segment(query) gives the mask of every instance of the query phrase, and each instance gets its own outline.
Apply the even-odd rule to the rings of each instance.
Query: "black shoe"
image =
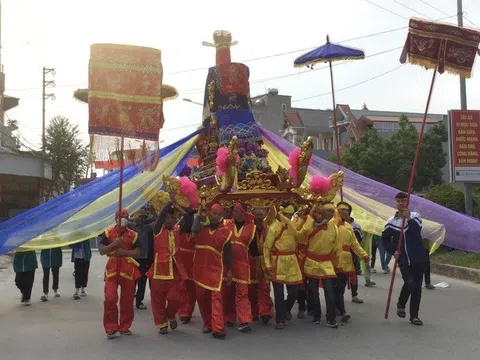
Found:
[[[159,334],[164,335],[168,334],[168,327],[163,327],[159,329]]]
[[[136,307],[137,309],[141,310],[145,310],[148,308],[141,302],[137,304]]]
[[[178,324],[176,320],[171,320],[169,321],[170,327],[171,330],[175,330],[178,326]]]
[[[208,328],[205,328],[201,331],[205,334],[207,334],[212,332],[212,329]]]
[[[285,315],[285,319],[288,321],[291,321],[292,319],[292,315],[290,311],[287,311]]]
[[[112,331],[114,332],[107,333],[107,339],[112,339],[117,337],[118,333],[117,331]]]
[[[259,316],[254,316],[252,320],[256,322],[257,321],[259,321]]]
[[[351,318],[351,316],[347,314],[344,314],[341,319],[342,323],[348,323],[348,322]]]
[[[212,336],[217,339],[224,339],[226,337],[226,333],[224,332],[214,332],[216,333],[212,333]]]
[[[132,335],[132,332],[128,329],[124,331],[120,331],[120,334],[125,336],[129,336]]]
[[[262,322],[264,325],[268,325],[269,322],[271,318],[268,316],[262,316]]]
[[[226,321],[228,322],[226,323],[228,327],[233,327],[235,324],[235,322]]]
[[[332,321],[327,321],[327,327],[332,328],[338,328],[339,324],[334,320]]]
[[[191,317],[181,317],[180,320],[182,324],[186,324],[190,323],[191,319]]]
[[[248,323],[244,323],[246,324],[240,324],[238,328],[238,331],[244,333],[246,333],[251,332],[251,328]]]
[[[435,286],[431,284],[427,284],[426,286],[425,284],[425,288],[429,290],[435,290]]]
[[[321,317],[314,317],[313,322],[316,324],[321,324]]]

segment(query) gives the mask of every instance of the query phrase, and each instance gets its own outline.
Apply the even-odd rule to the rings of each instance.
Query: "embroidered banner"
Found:
[[[480,42],[480,32],[478,31],[466,28],[461,28],[451,25],[438,23],[412,18],[409,24],[409,32],[400,60],[401,63],[405,63],[408,58],[408,63],[417,64],[429,68],[434,68],[438,66],[439,74],[445,71],[456,74],[466,78],[470,77],[475,58],[478,51],[478,46]]]

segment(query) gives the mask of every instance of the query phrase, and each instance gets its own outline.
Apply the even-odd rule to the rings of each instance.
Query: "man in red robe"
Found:
[[[177,218],[175,214],[175,210],[172,206],[172,202],[168,202],[161,211],[155,225],[154,231],[155,235],[154,242],[154,261],[147,273],[147,277],[151,280],[151,293],[152,311],[155,325],[159,330],[160,334],[168,334],[168,324],[172,330],[176,330],[177,326],[176,315],[180,307],[182,297],[181,290],[181,283],[187,277],[186,272],[181,261],[177,261],[177,257],[180,247],[180,232],[178,226],[176,226]]]
[[[204,210],[200,207],[195,217],[192,227],[192,233],[195,234],[195,251],[193,265],[193,274],[195,282],[197,285],[196,292],[199,309],[204,322],[203,333],[211,333],[216,338],[223,339],[225,335],[222,292],[221,294],[224,272],[224,267],[227,271],[226,278],[227,285],[232,282],[232,274],[231,270],[232,262],[232,252],[230,239],[232,235],[231,231],[223,225],[223,220],[224,208],[219,204],[213,204],[209,211],[208,218],[204,217]]]
[[[135,286],[136,280],[142,275],[138,269],[138,264],[134,258],[139,256],[140,250],[137,241],[137,233],[131,230],[127,227],[129,214],[126,208],[116,212],[116,225],[108,229],[102,234],[98,247],[101,255],[107,255],[109,258],[107,262],[105,270],[104,303],[104,327],[108,338],[110,339],[116,336],[119,332],[123,335],[132,335],[130,328],[133,322],[134,316],[134,310],[133,306]],[[118,292],[119,285],[121,289],[120,304],[120,319],[117,304],[119,299]]]
[[[238,317],[238,330],[241,332],[250,332],[251,328],[249,324],[252,320],[252,311],[248,291],[251,282],[250,275],[250,255],[255,258],[259,265],[257,242],[253,241],[256,233],[256,226],[253,221],[253,216],[247,213],[243,204],[237,202],[233,207],[232,220],[226,222],[225,224],[232,234],[231,240],[232,254],[232,285],[223,287],[224,305],[225,316],[228,324],[232,325]]]

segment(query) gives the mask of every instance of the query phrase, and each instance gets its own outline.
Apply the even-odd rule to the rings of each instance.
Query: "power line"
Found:
[[[368,3],[377,7],[392,14],[407,20],[409,20],[408,18],[393,11],[379,5],[369,0],[363,0],[366,1]]]
[[[411,7],[408,6],[397,0],[391,0],[393,1],[401,6],[410,10],[426,18],[431,19],[433,19],[432,18],[416,10]]]
[[[469,22],[469,23],[475,27],[475,28],[480,29],[480,27],[478,26],[470,20],[464,16],[462,17]]]
[[[365,80],[337,90],[334,91],[337,92],[349,89],[363,84],[379,78],[383,76],[393,72],[404,66],[406,64],[402,64],[402,65],[396,67],[388,71],[373,77]],[[324,96],[332,94],[331,93],[331,91],[325,93],[308,97],[307,97],[292,101],[292,103],[299,102],[315,98]]]
[[[448,16],[448,14],[442,10],[432,5],[428,2],[424,0],[419,0],[423,3],[437,11],[443,13],[443,14]]]

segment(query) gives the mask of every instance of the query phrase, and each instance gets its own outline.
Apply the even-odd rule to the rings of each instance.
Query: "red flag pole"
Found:
[[[333,75],[332,62],[330,59],[329,63],[331,82],[332,97],[333,105],[333,122],[335,135],[336,149],[336,153],[338,169],[340,172],[341,168],[340,156],[339,143],[339,135],[337,126],[336,115],[336,109],[334,86]],[[343,188],[341,187],[340,189],[341,201],[343,201]],[[327,40],[328,42],[328,38],[327,36]]]
[[[428,97],[425,112],[423,118],[421,129],[419,135],[414,159],[407,192],[406,208],[409,209],[410,198],[415,178],[416,170],[421,149],[425,126],[434,84],[436,76],[437,70],[437,65],[435,67],[432,78]],[[385,319],[388,319],[392,293],[395,277],[396,272],[398,264],[398,259],[395,259],[392,273],[391,278],[386,307],[385,314]],[[396,252],[400,254],[401,252],[402,243],[404,238],[404,231],[406,220],[403,216],[397,248]]]
[[[119,195],[118,208],[120,214],[122,207],[123,185],[124,171],[124,138],[125,137],[121,136],[120,158],[120,166]],[[121,219],[119,216],[118,221],[118,226],[120,230],[120,228]]]

